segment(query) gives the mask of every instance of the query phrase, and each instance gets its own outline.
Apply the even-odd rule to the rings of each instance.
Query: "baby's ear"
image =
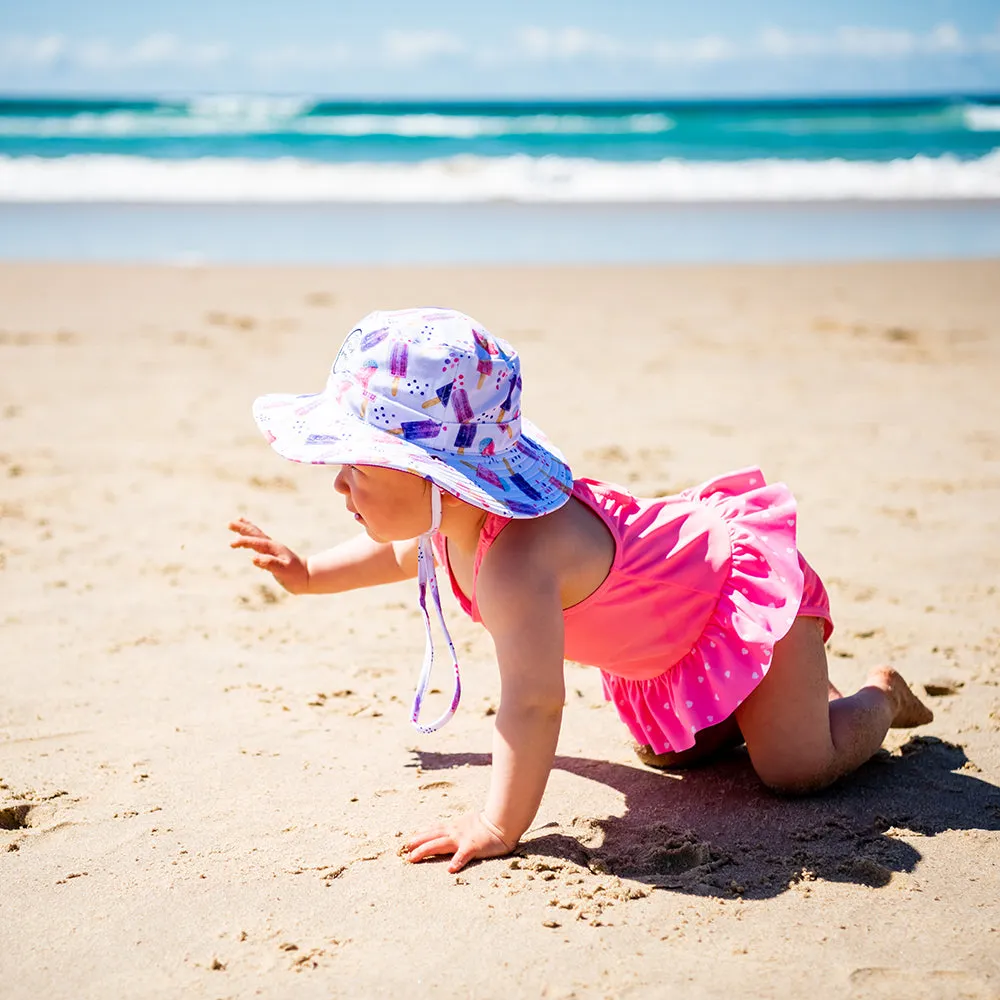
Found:
[[[481,510],[448,492],[442,488],[441,493],[442,505],[443,509],[453,509],[462,507]]]

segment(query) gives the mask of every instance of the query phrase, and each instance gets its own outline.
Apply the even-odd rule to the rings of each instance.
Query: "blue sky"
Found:
[[[0,0],[0,93],[157,94],[199,92],[317,93],[337,97],[667,96],[900,92],[1000,92],[1000,2],[996,0],[832,0],[822,3],[787,0],[729,0],[698,3],[657,0],[612,3],[589,0],[506,0],[495,5],[452,0],[371,0],[365,3],[243,0],[160,0],[82,3],[78,0]]]

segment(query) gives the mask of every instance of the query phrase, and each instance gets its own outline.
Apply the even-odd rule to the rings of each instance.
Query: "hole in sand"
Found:
[[[28,827],[28,818],[33,806],[29,804],[20,804],[0,808],[0,830],[16,830]]]

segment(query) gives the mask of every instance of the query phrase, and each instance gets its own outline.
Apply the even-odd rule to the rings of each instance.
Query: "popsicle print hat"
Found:
[[[538,429],[520,415],[521,376],[516,351],[467,316],[451,310],[426,308],[368,314],[349,334],[334,363],[324,392],[312,395],[269,395],[255,400],[253,415],[272,447],[285,458],[305,463],[374,465],[418,474],[431,481],[431,521],[418,546],[418,589],[426,636],[424,661],[413,702],[411,721],[420,732],[433,732],[452,718],[461,697],[458,659],[440,604],[431,540],[441,525],[441,489],[478,508],[511,518],[536,517],[562,507],[572,493],[572,475],[563,458]],[[453,697],[446,711],[431,724],[420,724],[421,705],[430,685],[435,649],[427,601],[429,591],[451,655],[454,675]]]
[[[534,425],[520,415],[521,378],[519,359],[513,348],[464,314],[438,307],[371,312],[349,333],[333,365],[324,391],[313,395],[267,395],[254,401],[253,416],[272,447],[285,458],[303,463],[373,465],[416,473],[467,503],[496,514],[514,518],[534,517],[553,511],[566,503],[572,489],[572,475],[563,457]]]

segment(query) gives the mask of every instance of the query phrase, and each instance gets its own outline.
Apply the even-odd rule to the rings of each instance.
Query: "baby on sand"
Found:
[[[501,681],[501,703],[495,718],[490,789],[484,809],[420,832],[406,842],[409,861],[451,854],[449,870],[511,852],[536,815],[553,762],[565,699],[563,668],[566,658],[601,669],[604,691],[635,738],[640,759],[653,766],[680,766],[742,741],[759,779],[776,791],[795,794],[819,790],[854,770],[878,750],[888,728],[924,725],[934,717],[893,668],[875,667],[860,690],[844,698],[829,682],[824,643],[833,629],[826,589],[796,547],[796,501],[783,483],[767,484],[757,468],[735,471],[669,497],[638,499],[616,484],[574,478],[558,450],[520,413],[521,371],[514,348],[462,313],[436,308],[371,313],[346,337],[321,394],[265,396],[254,403],[254,418],[276,452],[293,461],[339,466],[334,486],[365,533],[334,548],[304,559],[245,519],[235,520],[233,547],[252,549],[254,563],[292,594],[327,594],[417,577],[428,643],[411,716],[417,728],[426,733],[443,726],[459,705],[459,668],[438,597],[435,560],[446,570],[460,606],[493,638]],[[435,655],[427,595],[444,629],[454,672],[454,691],[448,711],[429,725],[419,721]],[[571,356],[547,384],[572,377]]]

